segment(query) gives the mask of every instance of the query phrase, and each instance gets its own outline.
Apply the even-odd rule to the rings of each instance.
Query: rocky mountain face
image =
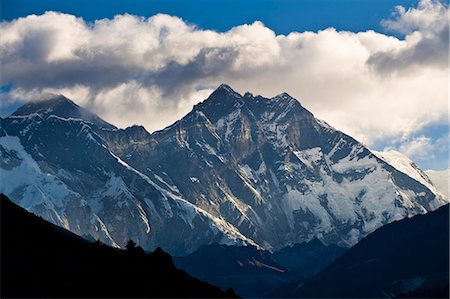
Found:
[[[242,96],[223,84],[208,99],[197,105],[185,117],[163,130],[150,134],[141,126],[118,129],[62,97],[27,105],[0,122],[1,190],[21,206],[78,234],[98,239],[116,246],[123,246],[130,238],[148,250],[159,246],[173,254],[186,254],[206,244],[252,245],[273,250],[317,238],[326,244],[352,245],[377,228],[392,221],[433,210],[447,202],[444,198],[434,193],[426,186],[377,157],[357,141],[317,119],[296,100],[285,93],[270,99],[248,93]]]
[[[104,129],[81,120],[61,118],[53,115],[46,117],[36,114],[25,116],[12,116],[2,121],[1,154],[1,190],[22,207],[80,235],[100,240],[114,246],[124,246],[129,239],[133,239],[147,249],[154,249],[156,245],[172,250],[184,251],[204,243],[221,242],[233,244],[243,242],[246,238],[223,221],[213,217],[183,199],[171,197],[171,193],[160,187],[148,177],[129,166],[105,147],[104,140],[95,132]]]

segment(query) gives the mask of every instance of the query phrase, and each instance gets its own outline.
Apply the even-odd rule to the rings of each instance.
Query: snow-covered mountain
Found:
[[[28,105],[0,122],[1,190],[21,206],[79,234],[92,237],[122,247],[131,238],[148,250],[160,246],[172,253],[181,254],[191,252],[202,245],[217,242],[227,244],[251,244],[268,249],[275,249],[316,238],[327,244],[351,245],[377,228],[392,221],[433,210],[447,202],[421,182],[410,177],[376,156],[354,139],[318,120],[295,99],[284,93],[270,99],[246,93],[243,97],[226,85],[221,86],[180,120],[163,130],[150,134],[141,126],[118,129],[62,97],[55,97],[46,101]]]
[[[448,198],[450,198],[449,191],[450,173],[450,169],[445,169],[447,170],[426,170],[425,172],[430,179],[431,181],[438,191],[445,195]]]
[[[30,115],[34,114],[38,114],[42,117],[47,117],[53,115],[68,119],[84,120],[97,126],[115,130],[116,127],[108,123],[89,111],[77,105],[72,101],[62,95],[48,95],[48,97],[36,102],[30,102],[18,108],[12,115],[17,117]]]
[[[389,150],[387,151],[371,151],[376,155],[394,167],[398,170],[406,174],[421,183],[425,186],[431,191],[438,196],[448,198],[448,192],[441,192],[442,188],[438,188],[434,181],[431,180],[429,176],[429,171],[424,171],[419,168],[412,160],[403,154],[397,151],[393,150]],[[438,179],[439,183],[442,181]],[[440,177],[442,176],[438,175]]]
[[[15,114],[5,119],[1,119],[0,128],[0,190],[21,206],[56,224],[64,227],[80,235],[100,240],[114,246],[124,246],[129,239],[133,239],[145,248],[154,249],[157,245],[174,252],[189,252],[206,243],[245,244],[253,242],[242,235],[238,230],[222,219],[215,217],[174,194],[170,188],[159,187],[154,176],[148,177],[125,163],[106,147],[105,142],[99,134],[102,130],[119,131],[110,125],[102,126],[102,122],[95,123],[78,117],[85,115],[83,111],[60,111],[65,117],[52,114],[38,113],[31,110],[27,115]],[[61,106],[61,97],[46,101],[48,107],[42,111],[56,110],[53,105]],[[66,106],[71,107],[73,103],[66,99]]]

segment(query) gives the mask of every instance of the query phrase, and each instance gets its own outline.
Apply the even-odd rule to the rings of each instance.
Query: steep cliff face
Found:
[[[2,157],[13,156],[20,152],[29,156],[43,176],[51,175],[75,195],[85,208],[86,217],[72,216],[76,209],[66,208],[65,199],[60,210],[54,209],[56,214],[76,218],[65,227],[121,246],[132,237],[149,250],[159,245],[172,253],[188,253],[202,245],[217,242],[229,244],[253,244],[268,249],[275,249],[317,238],[327,244],[351,245],[377,228],[392,221],[433,210],[447,201],[430,191],[427,187],[378,158],[357,141],[317,119],[296,100],[285,93],[270,99],[248,93],[242,96],[223,84],[209,98],[195,106],[185,117],[163,130],[150,134],[142,127],[136,126],[125,129],[119,129],[86,119],[28,111],[28,115],[14,115],[3,120],[0,140]],[[56,200],[50,198],[44,210],[36,208],[38,200],[27,203],[20,201],[24,197],[19,188],[36,188],[48,198],[53,196],[50,190],[46,191],[41,183],[32,182],[0,189],[27,209],[43,214],[52,210],[51,206]],[[76,222],[95,222],[98,217],[98,234],[88,231]],[[20,175],[18,166],[1,166],[2,175],[7,176],[13,171]],[[19,150],[10,147],[10,138],[14,138]],[[23,163],[24,159],[19,157],[13,163]],[[53,220],[61,225],[65,221]]]
[[[238,230],[222,220],[211,215],[183,199],[166,186],[160,187],[155,181],[160,183],[156,177],[149,177],[133,168],[123,161],[107,147],[104,139],[99,134],[106,130],[127,147],[131,144],[145,144],[144,140],[127,131],[143,132],[138,127],[127,129],[124,134],[122,130],[110,129],[110,125],[103,127],[84,119],[75,118],[66,113],[66,118],[51,114],[32,113],[27,115],[14,115],[1,120],[0,141],[1,166],[0,171],[1,182],[0,190],[21,206],[37,214],[54,223],[85,237],[98,239],[110,245],[123,247],[129,239],[133,239],[146,249],[153,249],[160,246],[172,252],[189,252],[206,243],[221,242],[227,244],[245,244],[253,242],[240,234]],[[49,107],[44,111],[50,111],[53,104],[61,105],[57,102],[45,101]]]
[[[245,235],[264,247],[274,249],[318,237],[324,242],[351,245],[376,228],[394,220],[435,209],[446,201],[442,198],[434,195],[429,189],[375,156],[359,142],[317,119],[296,100],[285,93],[270,99],[248,93],[242,96],[223,84],[205,101],[195,106],[191,112],[182,119],[165,129],[148,136],[152,145],[151,152],[132,144],[126,151],[120,143],[108,142],[109,148],[121,148],[123,160],[144,172],[152,172],[169,185],[175,186],[182,197],[212,214],[225,219]]]

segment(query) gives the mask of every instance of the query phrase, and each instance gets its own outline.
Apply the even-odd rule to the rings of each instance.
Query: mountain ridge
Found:
[[[33,114],[38,114],[43,117],[47,117],[53,115],[68,119],[78,119],[89,122],[97,126],[115,130],[115,126],[105,121],[85,108],[81,107],[63,95],[50,94],[45,98],[35,101],[29,102],[20,107],[14,112],[12,113],[10,117],[22,117]]]
[[[445,170],[426,170],[425,172],[432,182],[435,187],[442,193],[448,197],[446,198],[450,198],[449,186],[450,178],[450,168],[449,168]]]
[[[397,151],[393,150],[387,151],[372,151],[374,154],[393,166],[398,170],[406,174],[421,183],[434,193],[439,196],[445,196],[432,182],[425,171],[421,170],[414,162],[403,154]]]
[[[202,245],[214,243],[253,245],[272,250],[318,238],[324,243],[350,246],[378,227],[394,220],[433,210],[445,202],[419,183],[372,154],[368,149],[351,137],[318,120],[295,99],[286,94],[281,94],[270,99],[248,93],[242,96],[227,86],[221,86],[206,100],[194,107],[191,112],[167,128],[150,134],[143,127],[135,126],[124,129],[99,127],[82,120],[64,119],[48,116],[34,119],[11,117],[2,120],[0,134],[1,153],[13,162],[0,168],[1,174],[7,177],[27,160],[30,168],[38,170],[40,181],[32,180],[26,185],[3,186],[1,190],[11,196],[16,202],[37,213],[54,215],[53,221],[79,232],[122,247],[130,236],[148,250],[160,245],[172,253],[189,253]],[[53,207],[60,193],[52,193],[44,176],[48,173],[59,184],[70,190],[72,206],[83,207],[70,211],[65,207]],[[96,222],[96,233],[82,228],[90,225],[83,218]],[[31,201],[22,201],[25,192]],[[11,136],[18,139],[12,143]],[[189,242],[180,242],[185,237]]]
[[[393,222],[382,227],[370,234],[315,276],[309,279],[288,284],[272,293],[272,297],[315,298],[360,298],[401,297],[405,293],[412,297],[416,294],[424,297],[420,298],[448,298],[449,266],[449,205],[447,204],[432,212]]]

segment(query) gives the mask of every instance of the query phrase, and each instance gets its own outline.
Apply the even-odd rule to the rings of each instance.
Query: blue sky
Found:
[[[150,131],[160,129],[186,113],[221,83],[227,83],[241,93],[248,91],[270,97],[286,90],[316,115],[376,150],[391,148],[402,151],[424,169],[448,169],[448,46],[447,5],[437,0],[410,1],[406,0],[246,0],[156,0],[96,0],[92,1],[58,0],[2,0],[0,14],[5,37],[0,62],[3,68],[3,76],[0,80],[0,116],[5,117],[26,99],[31,99],[41,92],[63,93],[81,105],[88,106],[108,121],[122,127],[137,123],[142,124]],[[37,18],[27,18],[20,22],[14,19],[36,13]],[[155,17],[159,13],[167,15]]]
[[[370,29],[378,31],[384,31],[380,24],[380,20],[389,16],[394,6],[401,5],[405,7],[410,7],[417,4],[417,0],[299,0],[188,0],[96,0],[90,1],[68,0],[2,0],[1,20],[9,20],[31,14],[41,14],[46,11],[51,10],[72,14],[91,21],[103,18],[111,18],[115,15],[126,13],[148,17],[158,13],[163,13],[178,16],[205,29],[212,29],[220,31],[226,31],[235,26],[247,23],[252,23],[257,20],[261,21],[278,34],[286,34],[293,31],[315,31],[329,27],[333,27],[339,30],[362,31]]]

